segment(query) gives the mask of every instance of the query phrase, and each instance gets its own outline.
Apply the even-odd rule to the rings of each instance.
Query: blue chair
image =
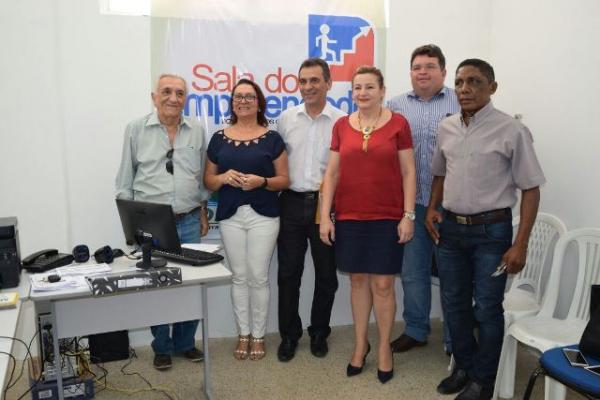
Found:
[[[553,348],[543,353],[540,359],[540,366],[532,373],[524,395],[523,400],[529,400],[538,375],[544,375],[579,393],[589,399],[600,399],[600,377],[591,372],[584,369],[585,368],[571,366],[563,353],[563,348],[571,348],[578,349],[578,345],[572,345],[568,346]],[[600,365],[600,360],[586,356],[589,365]],[[546,390],[553,390],[556,385],[546,386]]]

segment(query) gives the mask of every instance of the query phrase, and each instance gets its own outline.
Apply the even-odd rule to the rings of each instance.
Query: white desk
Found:
[[[5,292],[19,292],[19,300],[15,308],[6,309],[0,310],[0,336],[15,337],[19,319],[21,312],[21,302],[27,298],[29,291],[29,282],[26,275],[22,273],[19,286],[15,288],[1,289],[0,293]],[[5,354],[0,353],[0,397],[1,397],[5,387],[8,383],[9,371],[12,370],[10,357]],[[15,340],[0,338],[0,351],[11,354],[14,347]]]
[[[60,360],[58,339],[128,329],[132,329],[195,319],[200,319],[203,339],[204,363],[204,391],[208,399],[211,399],[210,364],[208,342],[208,312],[206,283],[229,281],[232,273],[219,263],[203,267],[192,267],[169,262],[168,266],[179,266],[182,272],[183,284],[175,286],[129,292],[119,292],[113,295],[93,297],[89,289],[68,289],[51,292],[31,292],[30,298],[37,304],[48,303],[53,320],[55,360]],[[113,271],[134,270],[130,268],[135,262],[119,257],[111,266]],[[58,374],[58,387],[62,389],[62,374]],[[58,390],[59,398],[63,399],[62,390]]]

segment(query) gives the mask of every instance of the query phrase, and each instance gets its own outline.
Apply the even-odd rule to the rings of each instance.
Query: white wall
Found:
[[[0,213],[4,216],[17,215],[22,233],[22,248],[26,252],[44,247],[66,247],[69,227],[65,166],[63,162],[65,152],[63,119],[61,103],[62,95],[59,77],[57,18],[54,2],[21,1],[23,2],[4,2],[0,14],[0,25],[3,53],[0,63],[0,85],[2,92],[0,99],[0,142]]]
[[[594,0],[580,0],[576,1],[558,0],[549,1],[533,0],[522,1],[508,0],[493,2],[492,21],[491,61],[495,68],[499,87],[494,99],[495,105],[510,114],[521,113],[525,124],[530,128],[534,137],[536,150],[548,182],[542,187],[541,210],[555,214],[563,220],[569,229],[585,227],[600,227],[600,219],[598,173],[599,169],[600,129],[597,123],[598,102],[597,95],[600,91],[600,53],[598,49],[600,3]],[[577,261],[575,249],[569,249],[563,271],[557,314],[562,317],[567,313],[576,276],[573,271]]]
[[[1,113],[0,124],[0,215],[17,215],[19,219],[22,253],[26,254],[41,248],[52,247],[68,251],[77,243],[86,243],[93,249],[105,244],[115,247],[123,245],[123,238],[113,200],[114,178],[119,161],[123,128],[128,121],[150,111],[150,23],[149,18],[99,15],[96,0],[23,0],[16,2],[3,2],[0,17],[0,35],[3,39],[3,55],[0,61]],[[596,22],[600,5],[594,0],[544,2],[536,0],[517,1],[465,0],[436,1],[425,0],[420,2],[391,1],[390,30],[387,35],[386,78],[389,96],[409,90],[408,67],[410,53],[414,47],[427,43],[439,44],[447,55],[448,83],[451,87],[456,65],[464,58],[477,57],[490,60],[496,70],[500,87],[494,101],[498,107],[510,113],[521,113],[535,135],[537,151],[549,181],[542,191],[542,210],[558,214],[571,227],[600,226],[600,212],[593,202],[600,197],[593,175],[598,169],[596,152],[600,140],[592,113],[600,83],[599,55],[594,42],[600,32]],[[235,335],[227,287],[210,288],[211,314],[211,336]],[[341,276],[341,284],[334,307],[333,324],[350,324],[348,278]],[[310,309],[312,266],[308,261],[301,298],[301,315],[306,323]],[[269,330],[276,331],[276,267],[272,264],[272,297]],[[149,337],[139,333],[133,340],[145,341]],[[440,313],[436,305],[433,316]]]
[[[3,3],[0,27],[5,43],[0,69],[3,95],[0,100],[2,145],[0,149],[2,194],[0,210],[2,215],[17,215],[19,220],[22,253],[26,254],[41,248],[52,247],[67,251],[79,243],[87,243],[91,248],[120,243],[122,234],[114,205],[114,178],[118,166],[123,128],[128,121],[151,110],[149,77],[150,67],[149,19],[99,15],[97,1],[50,0],[42,2],[26,1]]]
[[[496,70],[499,87],[494,101],[497,106],[510,114],[523,113],[523,121],[533,132],[537,152],[548,181],[542,192],[541,209],[559,215],[569,228],[584,227],[600,227],[600,209],[598,205],[600,190],[597,173],[600,166],[598,151],[600,147],[600,128],[596,121],[599,103],[597,97],[600,90],[600,53],[598,49],[600,2],[593,0],[580,0],[576,1],[558,0],[551,1],[533,0],[523,1],[508,0],[493,2],[491,60]]]
[[[490,53],[490,24],[491,0],[455,0],[449,1],[429,0],[419,1],[390,1],[390,25],[387,35],[387,45],[385,74],[388,98],[412,89],[409,75],[410,57],[413,50],[419,46],[432,43],[438,45],[445,55],[447,72],[446,85],[453,87],[454,69],[464,58],[475,57],[487,59]]]
[[[52,0],[43,2],[26,0],[2,4],[0,34],[5,39],[3,56],[0,62],[0,76],[3,95],[0,100],[1,117],[0,176],[0,214],[18,216],[22,256],[43,248],[57,248],[67,253],[77,244],[87,243],[92,250],[106,244],[116,247],[123,245],[122,233],[114,204],[114,178],[118,166],[123,128],[128,121],[151,110],[150,93],[150,19],[99,15],[97,1]],[[33,309],[25,306],[23,336],[28,339],[33,333]]]

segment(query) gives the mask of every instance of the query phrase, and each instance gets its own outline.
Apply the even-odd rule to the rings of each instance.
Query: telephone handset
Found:
[[[22,260],[23,266],[28,266],[33,264],[38,258],[43,257],[47,257],[58,254],[58,250],[54,249],[45,249],[47,250],[42,250],[34,253],[28,256]]]
[[[46,249],[33,253],[22,260],[23,268],[31,272],[42,272],[51,269],[71,264],[74,259],[72,254],[66,254],[60,253],[55,249]]]

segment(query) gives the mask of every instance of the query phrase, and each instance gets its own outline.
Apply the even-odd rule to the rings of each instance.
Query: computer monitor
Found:
[[[174,214],[170,205],[121,199],[116,199],[117,206],[126,240],[128,245],[141,244],[139,236],[141,232],[152,235],[152,247],[158,249],[173,252],[181,252],[181,245],[177,232]]]

